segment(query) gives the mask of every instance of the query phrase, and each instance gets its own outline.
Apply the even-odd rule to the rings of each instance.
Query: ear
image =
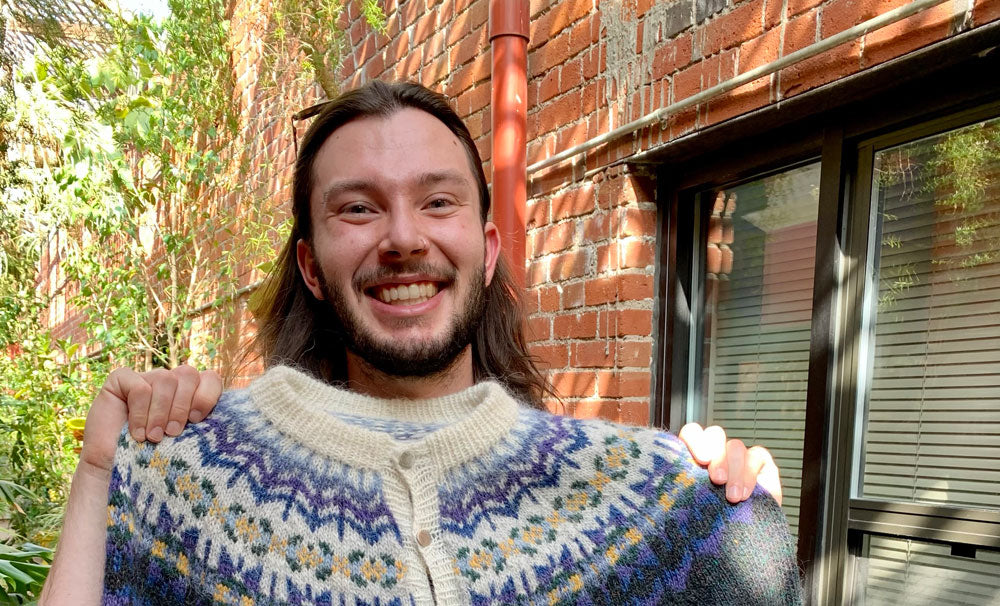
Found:
[[[485,287],[490,285],[494,274],[501,247],[499,230],[494,223],[487,221],[484,225],[485,255]]]
[[[317,300],[323,300],[323,295],[318,276],[319,272],[316,261],[311,248],[305,240],[299,239],[296,246],[296,252],[297,262],[300,272],[307,287]]]

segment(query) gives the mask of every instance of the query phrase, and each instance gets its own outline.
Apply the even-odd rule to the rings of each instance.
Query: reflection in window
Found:
[[[705,254],[701,400],[709,423],[722,425],[732,437],[769,448],[781,470],[785,508],[793,533],[797,531],[811,323],[819,176],[819,162],[730,188],[703,194],[709,206]]]
[[[1000,603],[1000,553],[981,550],[972,557],[953,555],[947,545],[890,537],[866,536],[861,556],[858,560],[859,590],[863,597],[855,596],[853,603],[874,605],[937,606],[952,606],[991,605]]]
[[[872,498],[1000,509],[1000,120],[993,120],[877,152],[875,156],[872,206],[877,235],[872,243],[872,278],[878,282],[869,312],[869,384],[862,450],[861,495]]]

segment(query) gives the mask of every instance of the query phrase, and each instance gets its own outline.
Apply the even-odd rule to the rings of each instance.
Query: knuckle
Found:
[[[179,366],[178,366],[171,371],[174,376],[185,381],[195,381],[199,379],[200,373],[190,365],[184,364]]]

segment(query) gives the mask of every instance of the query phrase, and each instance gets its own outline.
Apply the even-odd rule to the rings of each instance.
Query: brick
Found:
[[[615,366],[615,361],[616,349],[613,344],[607,341],[602,340],[600,341],[590,341],[574,343],[572,346],[572,365],[576,368],[611,368]]]
[[[656,48],[651,68],[651,75],[653,80],[657,80],[674,73],[681,68],[688,66],[692,60],[692,37],[690,33],[684,35]]]
[[[429,37],[424,44],[423,54],[424,56],[424,65],[428,64],[434,59],[443,66],[445,62],[437,59],[442,53],[445,47],[444,42],[444,33],[439,31]]]
[[[673,84],[673,93],[672,102],[676,102],[690,97],[702,90],[702,74],[703,66],[701,61],[693,64],[674,75],[672,80]]]
[[[598,338],[621,337],[633,335],[649,337],[652,333],[652,311],[643,309],[623,309],[623,310],[601,311],[597,320]]]
[[[529,52],[528,57],[527,73],[529,78],[536,76],[562,64],[569,58],[569,31],[547,41],[541,46]]]
[[[538,82],[538,97],[537,102],[542,103],[558,95],[560,91],[559,80],[559,69],[552,69],[543,76]]]
[[[727,0],[694,0],[695,8],[695,20],[696,24],[700,24],[706,19],[722,10],[726,7]]]
[[[862,67],[868,67],[895,58],[948,37],[951,29],[952,7],[950,3],[945,3],[927,9],[906,19],[869,33],[865,37]]]
[[[812,9],[822,4],[825,0],[787,0],[787,15],[791,17]]]
[[[624,342],[617,342],[617,363],[618,367],[626,368],[630,367],[649,368],[652,362],[652,343],[649,341],[628,341]]]
[[[739,5],[728,13],[718,16],[706,25],[705,34],[705,41],[702,52],[706,56],[712,55],[721,50],[734,47],[763,33],[763,0],[751,0]]]
[[[572,91],[544,105],[538,113],[538,134],[545,134],[553,131],[567,124],[574,122],[580,117],[581,95],[579,91]]]
[[[557,149],[566,149],[584,142],[587,140],[588,125],[586,121],[582,121],[565,127],[556,132]]]
[[[644,241],[633,239],[634,240],[623,241],[620,246],[620,256],[619,261],[621,269],[630,268],[645,268],[653,265],[655,261],[653,244]]]
[[[650,386],[650,373],[646,371],[607,371],[603,370],[596,373],[597,395],[601,397],[613,398],[630,397],[639,397],[648,398]]]
[[[596,242],[608,239],[610,236],[610,220],[608,214],[600,213],[591,216],[584,220],[583,227],[583,239],[587,242]]]
[[[582,187],[568,190],[551,198],[552,221],[560,221],[572,217],[580,216],[591,212],[595,209],[594,200],[594,195],[592,186],[588,184]]]
[[[596,383],[596,372],[592,371],[571,371],[569,372],[553,372],[550,376],[550,382],[558,394],[562,397],[586,397],[594,395]]]
[[[821,38],[826,38],[845,30],[864,21],[903,5],[907,4],[908,0],[833,0],[823,7],[821,19]]]
[[[619,405],[619,415],[618,422],[630,425],[635,425],[648,426],[650,423],[649,399],[634,401],[622,401]]]
[[[577,58],[559,67],[559,92],[565,92],[578,87],[583,84],[582,66],[583,62],[582,58]]]
[[[556,255],[550,259],[549,269],[550,273],[550,280],[557,282],[583,276],[587,272],[588,266],[588,258],[587,251],[583,250],[576,250]]]
[[[569,32],[569,36],[566,49],[567,57],[574,57],[592,44],[592,17],[588,17],[574,24]]]
[[[784,4],[785,0],[765,0],[764,13],[764,20],[763,27],[765,31],[776,27],[782,23],[784,12]]]
[[[405,28],[414,23],[423,12],[424,7],[423,3],[418,0],[405,0],[400,4],[399,13],[402,27]]]
[[[551,339],[552,333],[551,331],[552,321],[549,317],[531,317],[526,321],[525,328],[525,333],[526,339],[529,343],[533,342],[544,341]]]
[[[533,344],[529,348],[529,353],[538,360],[543,369],[559,369],[567,366],[569,358],[569,347],[564,344],[547,344],[545,345]]]
[[[803,48],[817,41],[817,17],[816,13],[809,13],[788,21],[785,26],[785,36],[784,41],[783,54],[786,55]]]
[[[526,274],[526,282],[527,286],[537,286],[548,281],[548,273],[549,259],[542,259],[540,260],[536,260],[529,263]]]
[[[539,307],[540,311],[545,312],[551,312],[560,310],[560,295],[558,287],[554,286],[543,286],[538,289]]]
[[[977,26],[1000,19],[1000,3],[995,0],[976,0],[973,10],[973,23]]]
[[[575,228],[575,224],[571,222],[564,222],[541,229],[536,234],[533,256],[536,257],[546,254],[564,251],[574,245]]]
[[[861,40],[857,40],[837,47],[780,71],[780,92],[781,98],[786,98],[809,90],[856,72],[860,69],[860,58]]]
[[[601,274],[613,269],[618,269],[619,261],[619,244],[615,242],[602,246],[598,246],[597,251],[597,273]]]
[[[772,101],[771,76],[765,76],[744,85],[708,102],[706,112],[706,125],[715,124],[765,106]]]
[[[739,72],[744,73],[778,59],[780,55],[781,43],[781,28],[775,28],[752,40],[746,42],[739,48]]]
[[[656,232],[657,211],[635,208],[622,208],[613,215],[611,230],[618,237],[641,236],[654,236]],[[630,188],[623,188],[623,193],[630,193],[634,190]]]
[[[450,64],[454,70],[457,67],[465,64],[473,58],[482,53],[488,53],[489,49],[489,45],[485,27],[481,26],[462,39],[456,44],[452,48],[450,52]]]
[[[474,60],[453,71],[449,84],[445,91],[448,96],[454,97],[468,89],[476,83],[488,79],[490,66],[488,59],[488,55],[478,55]],[[443,65],[445,62],[438,62]]]
[[[596,312],[582,312],[555,316],[552,327],[554,337],[558,339],[573,339],[594,338],[597,334],[597,323],[598,317]]]
[[[535,43],[541,44],[565,31],[570,25],[575,23],[591,13],[594,2],[581,0],[559,2],[541,17],[532,19],[529,28],[529,47]]]
[[[599,418],[614,422],[618,422],[620,417],[619,406],[619,401],[612,399],[602,399],[589,398],[573,403],[573,417],[580,419],[592,419]]]
[[[562,286],[562,294],[561,298],[562,304],[562,309],[567,310],[582,307],[585,302],[585,282],[572,282]]]

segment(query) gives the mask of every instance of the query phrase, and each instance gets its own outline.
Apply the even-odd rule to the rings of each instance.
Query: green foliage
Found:
[[[0,63],[0,481],[0,605],[34,600],[52,554],[42,547],[55,545],[78,445],[66,425],[70,418],[82,416],[112,366],[128,365],[139,370],[189,363],[199,367],[218,366],[216,356],[229,334],[225,329],[193,337],[195,317],[209,304],[224,327],[239,301],[232,296],[249,270],[266,271],[277,243],[287,236],[288,225],[269,209],[270,190],[262,183],[245,183],[255,161],[238,141],[241,127],[226,3],[221,0],[170,0],[171,16],[159,22],[143,16],[125,18],[109,11],[102,2],[85,0],[96,36],[94,44],[82,48],[62,33],[54,4],[30,0],[31,11],[8,7],[44,43],[43,50],[22,66]],[[334,78],[345,44],[337,23],[345,9],[343,0],[280,0],[267,20],[262,65],[294,75],[283,83],[306,90],[318,81],[329,96],[337,92]],[[55,340],[43,319],[52,308],[78,312],[85,338]],[[56,291],[41,287],[49,277],[38,275],[43,250],[57,257]],[[359,7],[368,23],[380,30],[385,19],[376,0],[362,0]],[[273,177],[269,159],[253,168]]]
[[[283,84],[302,91],[314,82],[319,84],[328,99],[338,95],[337,72],[349,43],[339,25],[349,2],[345,0],[276,0],[266,26],[264,42],[270,50],[264,55],[264,67],[265,87],[276,88]],[[378,0],[362,0],[356,3],[368,25],[378,32],[384,32],[386,18]]]
[[[51,549],[30,543],[25,543],[17,547],[0,544],[0,593],[0,606],[24,604],[36,604],[52,561],[53,553]]]

